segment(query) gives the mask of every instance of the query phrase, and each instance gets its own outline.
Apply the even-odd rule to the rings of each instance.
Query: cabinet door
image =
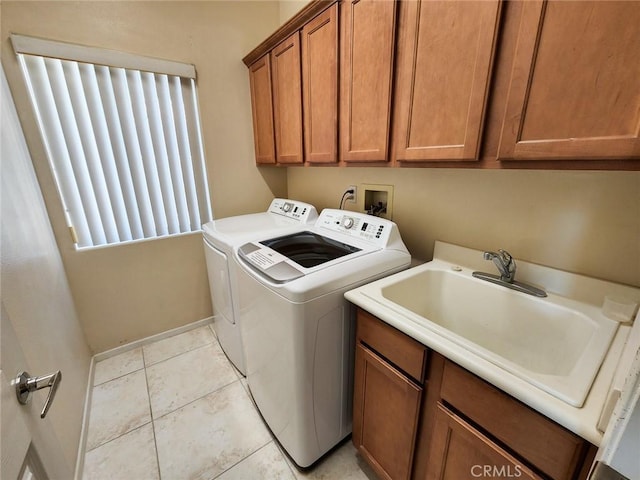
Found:
[[[401,373],[371,351],[359,343],[356,348],[353,423],[353,442],[356,447],[382,478],[398,480],[410,478],[414,447],[415,436],[418,422],[422,388],[413,383]]]
[[[522,2],[522,14],[499,150],[499,159],[543,160],[548,159],[591,159],[640,158],[640,37],[638,27],[640,23],[640,2],[550,1]]]
[[[485,1],[417,1],[400,3],[397,72],[394,119],[394,141],[395,159],[402,162],[444,160],[477,160],[478,156],[498,27],[501,2],[497,0]]]
[[[476,425],[488,432],[497,440],[506,445],[520,457],[551,478],[558,480],[570,480],[575,478],[575,474],[589,446],[588,442],[467,371],[447,359],[444,364],[441,382],[440,396],[442,400],[462,414]]]
[[[271,75],[270,54],[266,54],[249,67],[250,85],[251,95],[254,141],[256,160],[257,164],[272,164],[276,163],[274,136],[272,90]]]
[[[337,150],[338,74],[338,33],[337,20],[338,8],[336,4],[307,24],[302,31],[302,59],[304,134],[305,160],[312,163],[333,163],[338,161]]]
[[[453,480],[477,478],[506,479],[518,478],[523,479],[543,479],[462,419],[445,408],[442,404],[438,404],[432,442],[432,446],[427,469],[427,480]]]
[[[302,99],[299,31],[290,36],[271,51],[273,67],[273,85],[276,143],[277,163],[288,164],[303,163],[302,128]]]
[[[388,153],[395,37],[396,9],[396,1],[366,0],[346,0],[341,5],[341,23],[343,27],[341,43],[341,86],[340,141],[341,159],[346,162],[388,161]]]

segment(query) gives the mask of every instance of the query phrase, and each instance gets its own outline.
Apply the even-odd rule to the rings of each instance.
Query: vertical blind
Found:
[[[95,63],[35,54],[25,48],[29,53],[16,51],[32,101],[49,160],[77,248],[94,247],[197,231],[211,218],[211,213],[199,119],[195,78]],[[25,37],[13,39],[15,49]],[[73,46],[83,54],[82,47]],[[45,42],[49,48],[55,42]]]

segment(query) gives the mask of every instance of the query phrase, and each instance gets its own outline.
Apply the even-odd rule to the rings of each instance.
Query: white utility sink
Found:
[[[438,260],[433,261],[360,288],[362,294],[396,312],[408,321],[443,337],[567,403],[576,407],[582,406],[618,327],[618,323],[604,316],[599,307],[549,293],[546,298],[539,298],[472,277],[472,270]]]

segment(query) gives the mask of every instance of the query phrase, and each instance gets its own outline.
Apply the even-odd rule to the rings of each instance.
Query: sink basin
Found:
[[[374,283],[375,287],[363,290],[364,294],[402,315],[408,320],[449,340],[573,406],[582,406],[617,329],[618,323],[605,318],[597,307],[552,294],[545,298],[538,298],[472,277],[470,269],[454,268],[445,262],[435,261]]]

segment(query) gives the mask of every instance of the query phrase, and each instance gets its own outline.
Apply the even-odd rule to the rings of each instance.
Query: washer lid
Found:
[[[311,268],[343,256],[360,251],[362,249],[309,231],[303,231],[259,242],[264,246],[268,247],[293,261],[297,264],[305,268]]]
[[[246,244],[239,248],[238,252],[241,259],[246,263],[275,283],[285,283],[310,273],[314,268],[345,256],[361,252],[361,248],[309,231],[301,231],[271,239]]]

